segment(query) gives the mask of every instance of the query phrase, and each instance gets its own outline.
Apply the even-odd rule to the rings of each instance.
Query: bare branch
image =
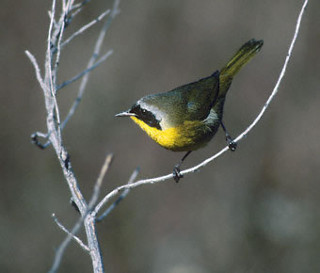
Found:
[[[120,0],[115,0],[114,3],[111,13],[103,27],[96,42],[92,56],[89,61],[87,65],[87,69],[91,67],[92,67],[96,60],[99,55],[102,44],[107,31],[109,28],[112,21],[119,12],[118,6],[119,7]],[[88,81],[88,78],[89,74],[87,73],[83,77],[81,82],[76,100],[71,107],[64,121],[63,122],[64,126],[65,126],[72,116],[79,105],[79,104],[80,103],[76,101],[81,101],[82,98]]]
[[[61,44],[61,47],[63,47],[73,40],[73,39],[79,35],[84,33],[85,31],[98,22],[100,22],[104,17],[110,13],[110,10],[108,9],[98,17],[92,21],[82,27],[77,31],[74,33],[67,39]]]
[[[55,273],[59,267],[65,250],[71,241],[75,236],[82,226],[84,219],[87,215],[87,213],[86,212],[85,217],[82,216],[76,223],[70,232],[67,232],[68,235],[67,236],[60,245],[57,249],[56,252],[55,256],[54,261],[51,268],[48,272],[49,273]],[[90,248],[88,247],[89,248],[89,252],[90,252]]]
[[[72,6],[71,11],[75,10],[79,10],[80,11],[83,6],[89,2],[91,1],[89,0],[85,0],[80,3],[73,5],[73,8]]]
[[[267,109],[277,93],[278,93],[279,87],[285,74],[288,63],[291,58],[292,53],[296,40],[298,36],[301,22],[304,12],[308,3],[308,0],[305,0],[302,7],[297,20],[295,29],[293,37],[282,69],[275,86],[266,102],[254,121],[248,126],[246,130],[241,133],[234,141],[238,142],[244,138],[256,125],[261,119]],[[142,185],[148,184],[152,184],[157,183],[168,180],[174,178],[172,173],[163,176],[149,179],[145,179],[137,181],[131,184],[128,184],[117,187],[104,197],[102,201],[96,206],[95,210],[96,214],[101,208],[103,206],[110,201],[111,197],[112,198],[120,192],[128,189],[132,189]],[[198,171],[209,163],[213,161],[230,149],[227,145],[217,153],[211,157],[205,160],[199,164],[191,168],[181,171],[181,174],[184,175]]]
[[[73,240],[77,242],[81,247],[83,249],[87,252],[91,251],[90,250],[87,245],[84,244],[80,238],[74,235],[70,232],[60,223],[55,214],[52,215],[52,216],[55,222],[61,230],[62,230],[67,234],[71,236]]]
[[[81,72],[80,73],[69,80],[64,82],[58,86],[57,86],[56,90],[58,91],[64,87],[76,81],[81,78],[85,75],[90,72],[96,68],[105,61],[108,57],[112,55],[113,51],[114,50],[110,50],[105,54],[95,63],[90,67]],[[74,103],[79,103],[81,99],[82,98],[77,97]],[[66,123],[67,117],[63,123],[63,124]],[[76,107],[72,106],[71,109]],[[62,127],[64,127],[63,125]],[[73,112],[74,114],[74,111]]]
[[[78,220],[70,232],[68,230],[67,234],[67,236],[60,245],[57,250],[56,253],[53,264],[49,272],[50,273],[54,273],[58,269],[62,259],[64,253],[67,247],[71,241],[79,231],[82,226],[83,223],[88,216],[90,216],[90,213],[97,200],[99,196],[101,185],[104,177],[109,168],[112,161],[113,156],[114,155],[111,154],[107,155],[95,185],[93,193],[90,201],[88,206],[86,210]],[[93,238],[90,238],[88,235],[88,238],[89,244]],[[89,252],[90,252],[90,248],[88,247],[89,248]]]
[[[114,51],[110,50],[104,55],[93,65],[82,72],[78,74],[78,75],[68,81],[65,82],[60,85],[57,90],[62,88],[67,85],[70,84],[75,81],[86,75],[91,71],[96,68],[110,56],[113,52]],[[61,129],[65,129],[64,128],[70,119],[74,114],[76,110],[82,99],[83,93],[82,94],[78,94],[78,95],[72,106],[69,111],[68,114],[64,120],[61,125]]]
[[[305,10],[309,0],[305,0],[299,14],[296,25],[294,33],[294,35],[290,44],[288,52],[283,66],[282,69],[275,86],[271,94],[260,112],[256,118],[245,131],[238,136],[234,141],[238,141],[244,138],[256,125],[260,120],[269,106],[271,102],[279,91],[279,87],[286,72],[286,69],[291,57],[293,49],[295,45],[296,40],[298,36],[302,18]]]
[[[33,65],[35,70],[36,77],[40,85],[41,89],[45,90],[46,88],[46,87],[42,78],[39,66],[37,62],[35,57],[27,50],[25,50],[25,53]]]
[[[132,189],[142,185],[149,184],[153,184],[165,181],[173,178],[173,174],[172,173],[170,174],[155,178],[147,179],[140,180],[135,182],[131,184],[126,184],[118,187],[113,190],[103,198],[95,208],[95,214],[97,214],[104,205],[108,203],[110,199],[117,195],[118,193],[126,190],[127,189]],[[180,172],[184,174],[187,173],[187,170]],[[224,148],[227,150],[228,148],[229,147]]]
[[[90,211],[96,203],[98,199],[99,196],[102,183],[105,176],[105,175],[109,169],[110,166],[113,158],[113,154],[108,154],[110,155],[107,155],[104,163],[102,167],[94,188],[93,194],[90,201],[88,206],[89,208]]]
[[[58,126],[57,130],[58,134],[58,138],[57,139],[61,142],[62,137],[61,139],[60,120],[60,115],[58,106],[55,94],[55,84],[53,80],[52,67],[52,49],[51,45],[52,45],[51,37],[54,23],[55,13],[56,4],[56,0],[53,0],[52,5],[51,13],[51,17],[47,41],[46,63],[46,79],[45,79],[48,83],[48,88],[46,96],[49,97],[50,93],[51,94],[53,101],[54,105],[55,117]]]
[[[74,0],[62,0],[62,10],[59,19],[55,19],[56,15],[56,0],[53,0],[51,10],[49,13],[50,22],[47,40],[47,45],[44,68],[45,72],[42,78],[40,69],[34,56],[28,51],[25,52],[34,67],[36,75],[44,94],[46,111],[46,121],[48,133],[44,134],[39,132],[33,134],[32,139],[35,144],[43,149],[51,143],[59,161],[62,170],[70,190],[72,199],[80,211],[81,217],[76,223],[70,232],[56,219],[56,223],[62,229],[69,234],[57,250],[50,272],[56,272],[59,266],[65,250],[71,240],[76,240],[90,255],[94,273],[103,273],[103,262],[95,228],[95,219],[91,214],[92,208],[96,203],[99,196],[102,181],[105,174],[111,161],[111,156],[107,157],[94,189],[92,197],[88,205],[81,192],[75,174],[72,168],[69,153],[63,144],[61,132],[59,107],[56,99],[57,81],[57,73],[61,54],[63,34],[65,29],[70,23],[72,19],[82,8],[89,0],[83,2],[75,8],[74,4]],[[111,21],[114,17],[118,8],[119,0],[114,0],[113,10],[110,12],[110,16],[100,34],[95,46],[94,51],[84,74],[86,81],[82,81],[79,92],[83,94],[88,76],[88,72],[95,68],[111,54],[111,50],[97,61],[100,50],[105,33]],[[75,235],[83,225],[84,226],[87,238],[87,246],[78,238]],[[38,138],[42,137],[49,140],[46,144],[41,144]],[[85,26],[78,33],[82,32],[90,26]],[[98,20],[105,16],[107,11],[103,15],[99,16]],[[76,37],[79,34],[76,34],[72,37]],[[70,14],[71,10],[75,12]]]
[[[108,216],[115,207],[127,196],[130,191],[130,189],[128,188],[126,189],[125,189],[115,202],[109,206],[101,216],[96,219],[97,223],[101,221]],[[140,170],[139,168],[136,168],[130,177],[128,183],[126,184],[132,184],[135,180]],[[98,212],[100,208],[98,203],[95,209],[94,213],[95,215],[97,210]]]
[[[53,27],[55,20],[55,14],[56,0],[53,0],[52,3],[51,13],[51,17],[48,34],[47,41],[46,63],[46,71],[48,74],[49,88],[50,92],[51,90],[52,96],[55,92],[52,77],[52,62],[51,58],[52,58],[51,52],[52,46],[52,41],[51,43]]]
[[[60,59],[61,51],[61,44],[65,27],[65,22],[66,21],[62,20],[59,33],[58,34],[58,38],[56,52],[56,57],[53,70],[54,72],[54,78],[53,76],[54,82],[55,91],[54,89],[55,94],[56,92],[56,81],[58,69]]]

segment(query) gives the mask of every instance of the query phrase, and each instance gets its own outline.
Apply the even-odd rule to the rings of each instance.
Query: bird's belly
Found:
[[[164,130],[160,130],[156,128],[148,126],[145,123],[134,117],[131,117],[153,140],[163,147],[170,150],[175,151],[190,151],[195,150],[201,147],[206,145],[212,138],[216,132],[219,125],[210,127],[201,121],[186,121],[181,125]]]

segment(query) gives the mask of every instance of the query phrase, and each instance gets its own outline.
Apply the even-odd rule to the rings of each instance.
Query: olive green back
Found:
[[[151,105],[158,107],[162,112],[168,113],[167,117],[170,118],[170,123],[176,125],[180,125],[186,120],[202,120],[207,117],[214,103],[218,96],[219,90],[219,73],[215,72],[213,75],[179,87],[165,93],[161,93],[144,97],[143,101]]]

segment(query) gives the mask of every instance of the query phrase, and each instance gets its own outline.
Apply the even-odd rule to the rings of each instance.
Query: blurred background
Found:
[[[98,231],[106,272],[202,273],[213,272],[320,272],[320,158],[319,137],[320,95],[319,88],[320,54],[320,1],[311,0],[302,22],[300,34],[279,93],[257,127],[240,143],[236,152],[228,152],[195,174],[186,176],[178,185],[173,181],[136,188],[104,222],[98,224]],[[165,91],[208,75],[221,68],[242,44],[251,38],[264,39],[265,43],[261,51],[235,78],[225,105],[225,123],[234,137],[243,131],[259,112],[275,84],[282,66],[291,40],[302,1],[294,0],[266,1],[258,0],[187,0],[167,1],[142,0],[138,1],[121,1],[119,14],[113,22],[101,52],[114,48],[114,54],[92,73],[81,105],[63,133],[64,142],[70,154],[74,170],[84,195],[90,199],[94,183],[107,153],[112,152],[115,156],[112,167],[105,180],[102,192],[105,194],[118,185],[125,184],[136,167],[142,168],[138,178],[149,178],[170,173],[183,154],[165,150],[153,142],[130,119],[115,119],[114,114],[129,108],[137,99],[147,94]],[[69,203],[71,197],[52,147],[42,151],[30,143],[30,133],[46,130],[44,100],[32,66],[23,52],[27,49],[35,55],[42,70],[49,22],[47,12],[51,6],[50,1],[15,1],[3,0],[0,12],[1,101],[0,164],[0,272],[46,272],[52,264],[55,250],[66,235],[52,221],[53,212],[66,227],[71,227],[79,216]],[[66,47],[62,54],[59,72],[59,83],[68,79],[85,68],[101,26],[98,24]],[[73,242],[64,257],[59,272],[92,272],[90,257]],[[112,6],[112,0],[90,2],[65,33],[67,37],[85,23],[91,21],[104,10]],[[191,167],[219,151],[225,144],[224,134],[220,131],[207,147],[191,154],[183,167]],[[78,82],[61,91],[58,98],[63,118],[75,97],[79,86]]]

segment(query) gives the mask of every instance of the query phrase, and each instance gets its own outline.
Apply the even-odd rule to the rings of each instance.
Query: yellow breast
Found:
[[[164,130],[160,130],[154,127],[151,127],[142,121],[137,118],[132,116],[131,119],[137,124],[156,142],[163,147],[170,150],[177,151],[188,151],[195,150],[207,144],[208,140],[209,142],[215,133],[201,121],[186,121],[181,125]]]

